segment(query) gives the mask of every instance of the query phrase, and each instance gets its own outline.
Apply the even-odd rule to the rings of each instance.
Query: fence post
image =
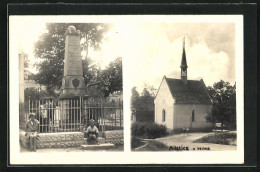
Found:
[[[120,126],[121,128],[121,124],[122,120],[121,117],[122,119],[121,114],[121,102],[119,98],[119,107],[118,107],[120,115]]]
[[[80,109],[79,114],[80,112],[79,117],[79,121],[80,119],[79,125],[79,129],[81,132],[81,121],[82,111],[81,107],[82,109],[82,97],[80,97],[79,104]]]
[[[61,124],[61,130],[64,131],[63,124],[63,116],[64,114],[63,105],[62,101],[58,101],[58,102],[60,105],[60,110]]]
[[[48,125],[49,131],[48,129],[49,134],[51,130],[50,124],[51,120],[50,122],[50,115],[51,117],[50,112],[50,100],[48,98],[48,118],[49,120]]]
[[[103,99],[102,98],[103,103],[103,107],[102,108],[103,112],[102,116],[103,115],[104,122],[103,126],[104,124],[103,131],[107,130],[105,128],[106,119],[105,118],[105,103]]]
[[[70,118],[69,122],[70,126],[70,131],[72,131],[72,121],[71,123],[72,119],[72,99],[70,99],[70,115],[69,113]]]
[[[76,111],[75,99],[73,99],[73,127],[72,132],[74,128],[74,132],[75,130],[75,109]]]
[[[31,110],[30,105],[30,98],[29,100],[29,115]],[[25,118],[26,118],[25,121],[27,122],[28,115],[26,113]]]
[[[104,124],[103,111],[103,101],[101,97],[101,125],[102,123],[101,129],[103,133],[104,130]]]

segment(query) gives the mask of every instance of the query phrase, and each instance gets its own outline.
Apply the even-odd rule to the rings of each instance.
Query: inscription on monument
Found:
[[[75,37],[73,36],[69,38],[68,41],[68,60],[73,59],[81,59],[77,57],[81,57],[80,41],[79,37]]]
[[[76,32],[76,30],[74,26],[69,26],[68,31],[67,33],[66,31],[65,51],[64,73],[64,76],[62,84],[63,88],[62,93],[63,95],[68,94],[77,94],[75,95],[81,94],[85,94],[86,91],[83,77],[82,60],[81,56],[80,37],[80,31]]]
[[[75,69],[71,70],[72,69],[68,70],[67,71],[67,75],[80,75],[81,71],[80,69]]]

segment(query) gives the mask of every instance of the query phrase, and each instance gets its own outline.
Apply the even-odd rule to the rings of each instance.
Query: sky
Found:
[[[185,47],[188,70],[188,79],[195,80],[203,79],[207,85],[211,85],[221,79],[225,81],[235,82],[235,24],[220,23],[216,24],[198,23],[148,23],[146,24],[140,24],[132,26],[131,43],[132,46],[130,51],[132,60],[131,66],[133,66],[131,72],[131,81],[134,80],[133,86],[136,85],[140,89],[144,83],[158,88],[163,76],[174,78],[180,78],[180,67],[183,50],[183,39],[185,36]]]
[[[123,63],[126,63],[127,69],[130,73],[129,78],[130,88],[136,86],[140,92],[146,84],[158,88],[163,77],[180,78],[180,67],[183,48],[183,39],[185,36],[185,46],[188,69],[188,79],[196,80],[203,79],[207,86],[211,85],[221,79],[233,83],[235,82],[235,58],[236,60],[235,49],[236,41],[235,37],[236,25],[232,22],[211,21],[203,22],[195,22],[190,20],[187,22],[181,20],[173,21],[158,20],[154,21],[150,18],[146,21],[130,20],[124,21],[122,17],[121,20],[117,19],[113,20],[106,20],[111,26],[109,30],[104,36],[104,40],[100,51],[90,50],[89,55],[93,60],[104,68],[112,61],[119,56],[123,58]],[[36,60],[33,54],[34,44],[38,39],[40,35],[46,32],[45,24],[54,21],[46,20],[35,20],[28,17],[24,17],[18,23],[20,22],[18,33],[19,46],[19,50],[28,54],[31,64],[35,63]],[[36,72],[34,68],[30,70]]]

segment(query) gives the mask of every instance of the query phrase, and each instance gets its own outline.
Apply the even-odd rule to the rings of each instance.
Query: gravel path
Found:
[[[188,135],[186,134],[179,134],[171,136],[160,138],[154,139],[165,144],[170,147],[170,146],[175,147],[188,147],[190,152],[190,150],[195,151],[202,151],[201,148],[204,151],[210,150],[211,151],[229,151],[236,150],[237,147],[236,146],[226,145],[217,144],[207,143],[194,143],[192,142],[200,138],[215,133],[189,133]]]

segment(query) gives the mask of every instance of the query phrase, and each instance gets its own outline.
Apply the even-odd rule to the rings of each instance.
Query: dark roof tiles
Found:
[[[203,81],[204,80],[197,81],[199,80],[187,80],[187,83],[184,82],[180,79],[165,78],[170,89],[170,91],[173,97],[176,101],[175,103],[178,104],[212,104],[209,96],[207,92],[207,89]]]

